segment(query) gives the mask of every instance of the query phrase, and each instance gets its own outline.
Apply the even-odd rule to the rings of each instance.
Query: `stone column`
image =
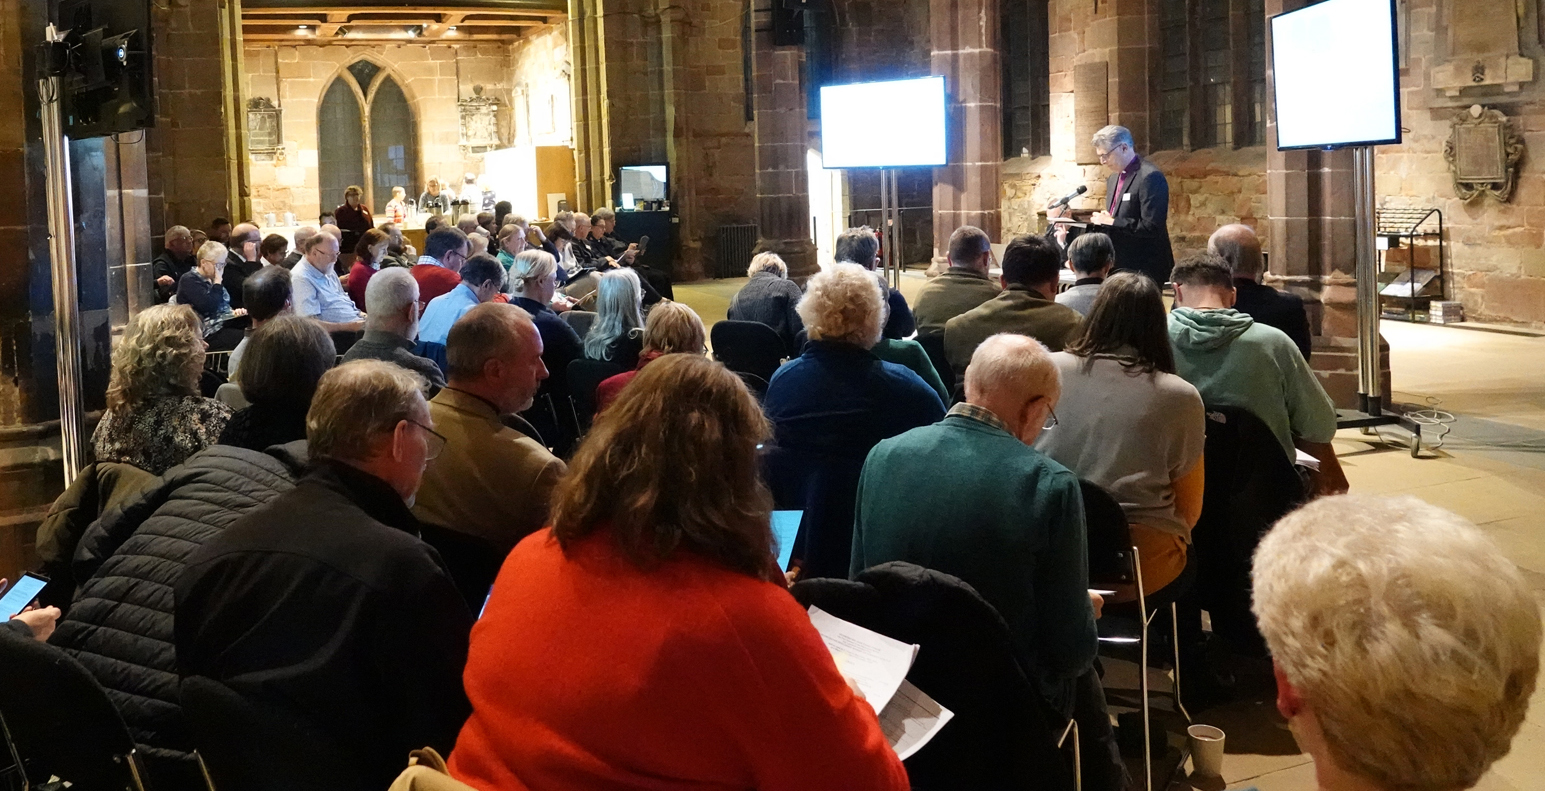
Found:
[[[948,118],[950,165],[935,169],[933,196],[935,261],[944,259],[949,239],[954,230],[961,225],[976,225],[997,241],[1001,229],[999,176],[1002,159],[1001,124],[1001,73],[998,47],[999,5],[995,0],[931,0],[932,74],[945,75],[949,97]]]
[[[755,8],[754,59],[756,152],[756,181],[759,204],[759,249],[778,253],[788,265],[790,277],[805,277],[818,270],[815,247],[810,238],[810,212],[806,167],[808,114],[800,77],[804,51],[800,46],[775,47],[767,19],[771,12],[772,0],[759,0]]]
[[[1302,295],[1309,309],[1311,329],[1316,335],[1312,365],[1338,408],[1356,408],[1358,387],[1355,222],[1354,217],[1352,151],[1281,151],[1276,148],[1275,105],[1267,102],[1267,227],[1270,270],[1267,281]],[[1309,0],[1265,0],[1266,17],[1306,6]],[[1381,367],[1389,393],[1387,345],[1381,344],[1385,350]],[[1273,96],[1271,63],[1268,59],[1266,96]]]

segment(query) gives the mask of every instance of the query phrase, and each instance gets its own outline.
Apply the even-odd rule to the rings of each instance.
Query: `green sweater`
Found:
[[[1021,658],[1034,673],[1046,698],[1059,709],[1071,701],[1072,682],[1090,667],[1096,651],[1096,632],[1088,588],[1086,532],[1079,482],[1073,473],[1001,429],[965,415],[951,414],[939,423],[911,430],[877,445],[867,458],[859,484],[853,542],[851,573],[889,561],[906,561],[958,577],[975,588],[1006,620]]]
[[[1276,436],[1290,459],[1295,457],[1294,438],[1325,444],[1335,438],[1337,415],[1334,406],[1293,341],[1280,330],[1255,322],[1251,317],[1231,309],[1175,308],[1169,316],[1169,333],[1175,356],[1177,374],[1197,388],[1207,406],[1227,406],[1245,409],[1263,420]]]
[[[947,407],[951,402],[951,394],[921,344],[914,340],[903,340],[882,338],[878,344],[870,350],[872,354],[882,360],[900,365],[912,370],[940,395],[942,401]]]

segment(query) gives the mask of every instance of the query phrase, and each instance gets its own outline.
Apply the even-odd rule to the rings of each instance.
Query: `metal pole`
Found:
[[[901,276],[905,263],[904,255],[902,251],[902,218],[899,191],[899,179],[896,170],[890,170],[892,203],[891,208],[892,218],[889,226],[892,239],[891,244],[893,255],[892,259],[893,267],[891,282],[892,287],[899,289],[901,284]]]
[[[81,336],[73,229],[74,215],[70,183],[71,171],[67,138],[64,134],[61,103],[63,87],[61,75],[64,64],[62,35],[50,24],[46,38],[43,76],[39,81],[41,116],[42,121],[55,330],[62,454],[66,487],[75,480],[85,461],[81,354],[79,340]]]
[[[1382,383],[1380,376],[1380,315],[1375,246],[1375,191],[1374,150],[1368,146],[1354,147],[1353,186],[1355,213],[1356,289],[1357,293],[1359,372],[1359,398],[1361,410],[1367,414],[1376,416],[1382,413],[1383,402]]]

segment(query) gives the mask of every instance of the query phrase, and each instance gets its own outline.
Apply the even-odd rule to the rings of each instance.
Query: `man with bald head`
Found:
[[[227,261],[222,277],[222,282],[230,296],[231,309],[241,309],[245,307],[242,287],[245,279],[264,267],[260,254],[261,232],[257,225],[249,223],[241,223],[233,228],[230,233]]]
[[[1261,244],[1253,229],[1246,225],[1233,224],[1217,229],[1209,240],[1208,251],[1223,258],[1232,268],[1236,293],[1234,310],[1248,315],[1258,323],[1277,328],[1289,336],[1307,361],[1311,357],[1312,337],[1303,300],[1298,295],[1277,290],[1262,283],[1265,268]]]
[[[302,251],[307,240],[320,231],[316,226],[304,226],[295,230],[293,238],[293,247],[281,265],[286,269],[293,269],[294,265],[299,262],[303,256]]]
[[[178,281],[196,265],[195,246],[192,232],[186,226],[176,225],[165,230],[163,252],[155,257],[152,263],[152,272],[154,277],[158,303],[165,303],[176,293]]]
[[[474,536],[487,544],[500,560],[523,538],[546,525],[553,491],[567,468],[539,440],[507,426],[503,419],[529,409],[541,383],[549,375],[542,359],[543,346],[539,332],[528,313],[515,305],[488,302],[471,308],[451,327],[447,342],[447,385],[429,404],[436,428],[448,439],[445,452],[429,464],[413,513],[423,522]]]

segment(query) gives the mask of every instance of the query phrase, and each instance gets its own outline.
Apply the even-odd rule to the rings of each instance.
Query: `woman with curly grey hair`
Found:
[[[188,306],[156,305],[135,316],[113,354],[106,413],[92,436],[96,460],[127,463],[159,476],[216,441],[232,414],[229,407],[199,394],[199,380],[204,364],[206,348],[199,316]]]

